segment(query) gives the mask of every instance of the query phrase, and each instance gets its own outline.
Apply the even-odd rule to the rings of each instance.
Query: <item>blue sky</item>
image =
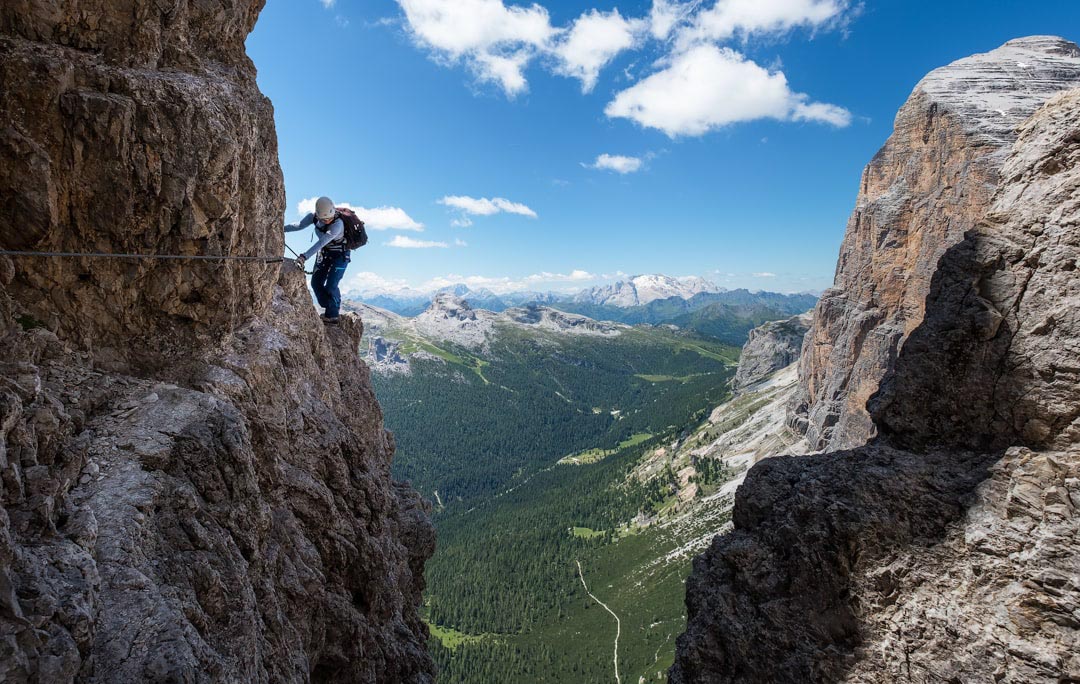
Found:
[[[724,286],[783,291],[819,290],[831,283],[839,246],[865,164],[889,135],[896,111],[922,76],[936,67],[1023,35],[1052,34],[1080,40],[1080,1],[971,0],[726,0],[544,1],[531,5],[500,0],[269,0],[247,44],[263,91],[273,100],[288,202],[287,222],[297,220],[303,202],[323,194],[358,208],[373,229],[369,245],[355,253],[344,289],[430,288],[456,281],[496,289],[570,289],[637,273],[704,276]],[[304,232],[289,242],[296,250],[311,243]]]

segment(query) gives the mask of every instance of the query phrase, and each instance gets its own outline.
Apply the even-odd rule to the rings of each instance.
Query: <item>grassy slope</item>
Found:
[[[700,484],[698,498],[688,505],[666,491],[651,497],[647,487],[630,487],[629,496],[650,502],[653,525],[626,529],[610,522],[634,510],[635,501],[602,502],[603,492],[620,489],[640,478],[653,482],[665,480],[665,473],[688,466],[694,453],[728,431],[762,435],[758,420],[786,403],[792,378],[725,403],[714,417],[679,435],[679,447],[671,449],[672,436],[653,438],[636,449],[628,449],[593,464],[556,467],[536,479],[535,486],[517,490],[479,512],[486,522],[469,530],[469,538],[483,542],[485,529],[527,528],[512,544],[526,548],[540,548],[538,532],[570,525],[571,545],[539,554],[550,561],[546,571],[552,582],[536,584],[535,600],[549,608],[510,634],[487,637],[451,654],[436,644],[433,648],[443,668],[440,682],[469,684],[489,681],[610,682],[614,674],[611,662],[615,621],[582,592],[574,574],[574,560],[581,560],[591,591],[621,618],[620,671],[624,681],[662,681],[674,655],[674,639],[684,629],[684,581],[690,569],[690,560],[730,518],[731,495],[703,499],[743,472],[746,464],[729,466],[726,462],[715,472],[716,478]],[[777,433],[770,438],[779,443],[758,445],[772,454],[794,436]],[[447,543],[457,548],[459,527],[447,520]],[[746,447],[736,446],[720,452],[739,461]],[[504,564],[501,576],[512,576],[522,568]],[[477,590],[503,593],[483,579]],[[490,669],[480,674],[469,668],[478,663]],[[520,525],[522,511],[529,511],[524,525]],[[600,511],[614,512],[606,520]]]

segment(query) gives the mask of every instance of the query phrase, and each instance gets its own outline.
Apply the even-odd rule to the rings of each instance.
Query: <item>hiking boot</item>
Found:
[[[329,324],[338,324],[341,317],[329,317],[325,314],[321,314],[320,317],[324,323]]]

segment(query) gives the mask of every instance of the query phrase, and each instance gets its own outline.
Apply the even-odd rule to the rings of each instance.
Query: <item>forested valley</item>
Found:
[[[583,591],[577,568],[579,561],[591,590],[620,616],[622,627],[619,662],[625,682],[643,676],[654,682],[672,662],[675,636],[683,629],[683,582],[689,571],[689,556],[665,558],[702,531],[664,523],[680,509],[676,476],[669,468],[647,478],[634,470],[645,457],[682,437],[728,395],[739,348],[712,337],[667,326],[638,325],[612,337],[576,335],[512,326],[499,327],[483,348],[467,347],[384,327],[377,334],[399,339],[409,356],[410,373],[375,374],[376,392],[398,446],[393,470],[431,499],[439,537],[437,554],[428,562],[424,612],[433,633],[431,644],[444,683],[611,681],[615,620]],[[698,476],[703,485],[723,479],[723,469],[707,464]]]

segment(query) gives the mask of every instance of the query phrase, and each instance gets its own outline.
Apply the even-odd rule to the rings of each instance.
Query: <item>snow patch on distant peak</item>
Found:
[[[648,304],[653,301],[675,297],[689,299],[700,293],[719,293],[725,290],[706,279],[696,276],[674,277],[659,274],[635,275],[626,281],[619,281],[610,285],[594,287],[583,290],[574,298],[575,302],[622,307],[628,307]]]
[[[630,279],[637,291],[638,299],[640,304],[646,304],[655,300],[676,297],[688,299],[702,292],[715,293],[722,291],[718,286],[698,276],[687,276],[678,278],[662,275],[641,275]]]

